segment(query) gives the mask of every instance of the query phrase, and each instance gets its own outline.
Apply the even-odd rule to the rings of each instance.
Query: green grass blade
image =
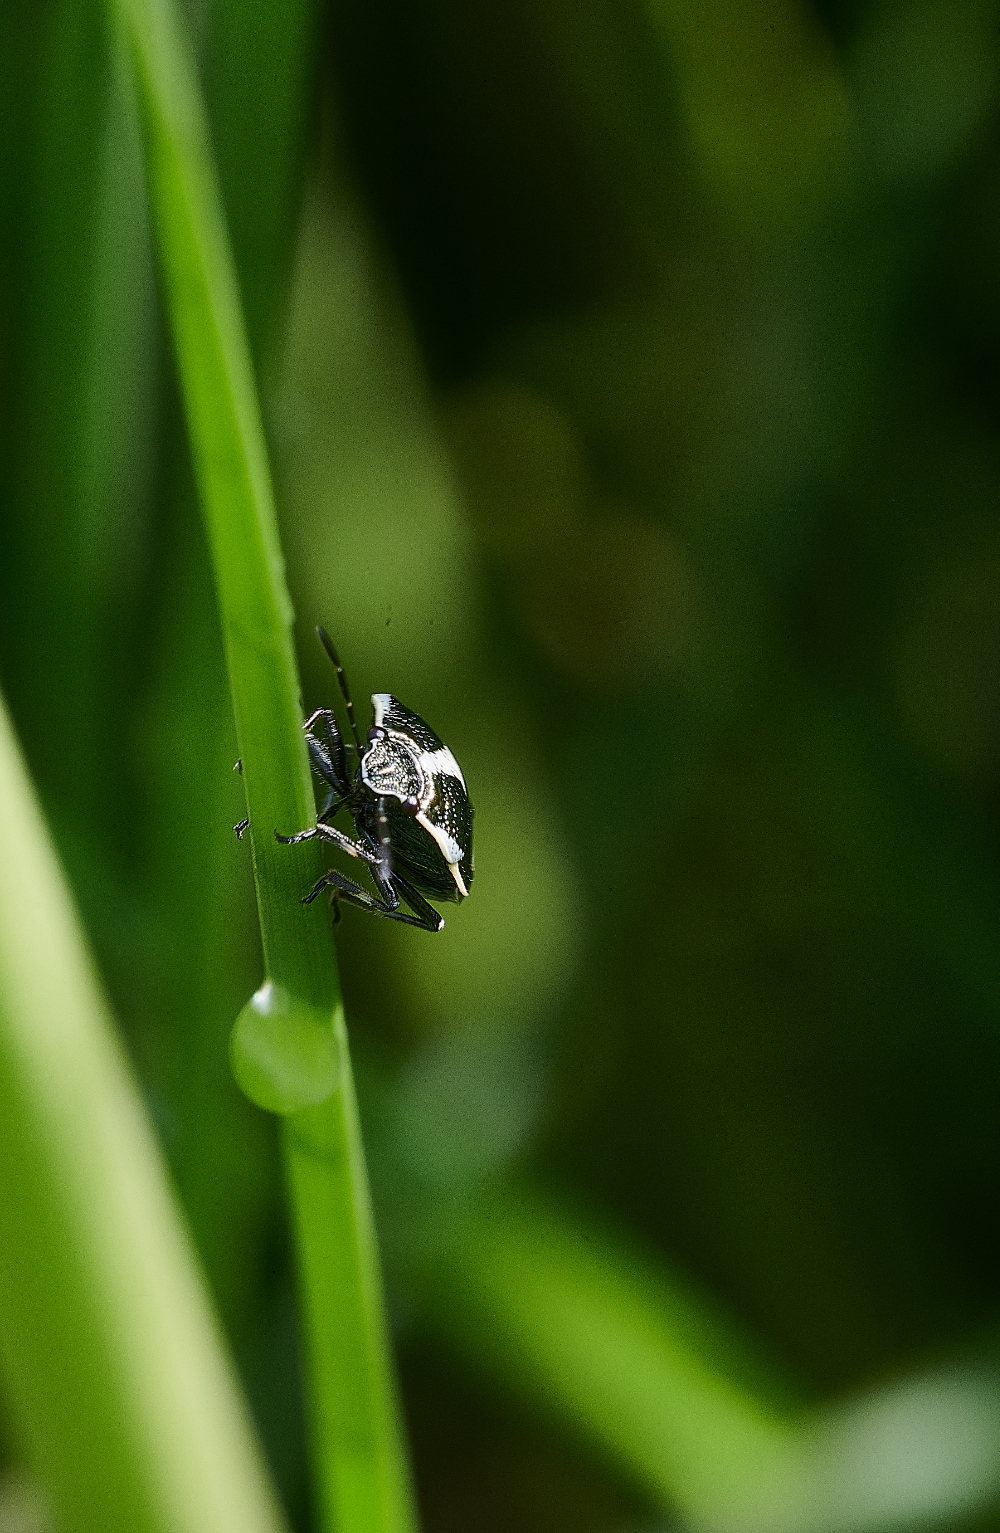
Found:
[[[400,1446],[397,1404],[390,1369],[375,1363],[388,1355],[388,1340],[373,1220],[362,1156],[353,1081],[348,1070],[335,1099],[338,1112],[326,1105],[288,1117],[285,1141],[286,1169],[302,1275],[303,1319],[312,1346],[312,1364],[318,1387],[314,1391],[316,1472],[323,1488],[331,1526],[349,1533],[407,1533],[415,1524],[408,1465]]]
[[[158,610],[149,614],[157,690],[148,707],[157,745],[144,758],[148,829],[154,859],[146,880],[174,958],[156,988],[157,1026],[171,1037],[164,1087],[176,1114],[172,1166],[221,1314],[239,1356],[259,1332],[253,1306],[262,1301],[277,1182],[271,1128],[240,1096],[225,1052],[234,1017],[259,978],[259,957],[252,939],[248,848],[232,835],[243,787],[229,770],[238,755],[217,608],[183,418],[170,407],[168,444],[159,449],[170,503],[164,515],[170,530],[157,557]],[[215,155],[255,369],[260,377],[280,335],[315,90],[317,9],[314,0],[213,0],[201,41],[203,87],[214,139]],[[143,166],[139,157],[138,182],[144,201],[134,223],[148,239]],[[282,1420],[286,1412],[269,1394],[271,1419]]]
[[[633,1481],[695,1524],[710,1523],[786,1468],[798,1448],[794,1426],[733,1377],[732,1371],[712,1356],[712,1326],[667,1279],[547,1196],[516,1187],[493,1194],[470,1213],[464,1235],[436,1258],[418,1279],[421,1310],[437,1334],[517,1395],[543,1407],[595,1445]]]
[[[0,1077],[0,1348],[5,1384],[28,1450],[51,1492],[65,1533],[103,1533],[117,1527],[139,1533],[276,1533],[283,1525],[264,1475],[168,1186],[154,1138],[118,1046],[4,708],[0,705]]]
[[[167,0],[117,0],[116,9],[134,62],[146,128],[150,201],[198,483],[213,558],[251,826],[251,838],[268,983],[242,1014],[234,1040],[239,1076],[262,1104],[287,1113],[285,1147],[299,1256],[320,1497],[327,1525],[352,1533],[404,1533],[413,1525],[408,1471],[398,1426],[374,1234],[330,929],[322,903],[305,909],[298,898],[321,867],[315,844],[290,851],[276,844],[273,832],[299,829],[315,819],[287,599],[259,411],[200,95],[176,14]],[[333,1048],[321,1047],[324,1028]]]
[[[551,1195],[516,1183],[493,1192],[468,1210],[460,1237],[452,1224],[446,1245],[409,1270],[419,1318],[431,1332],[528,1407],[561,1423],[689,1527],[709,1533],[825,1533],[939,1525],[997,1504],[1000,1389],[992,1363],[953,1363],[924,1370],[818,1408],[795,1406],[788,1386],[713,1304],[631,1248],[622,1236]]]

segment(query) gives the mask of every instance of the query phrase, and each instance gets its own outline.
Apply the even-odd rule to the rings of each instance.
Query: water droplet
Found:
[[[251,1101],[267,1110],[284,1115],[329,1099],[340,1083],[342,1064],[339,1039],[343,1032],[342,1019],[305,1002],[268,980],[255,993],[237,1016],[230,1040],[230,1063],[238,1085]]]

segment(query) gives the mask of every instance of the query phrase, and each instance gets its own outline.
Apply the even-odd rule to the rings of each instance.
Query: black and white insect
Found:
[[[386,918],[437,932],[445,922],[424,896],[440,901],[461,901],[469,894],[474,872],[472,845],[473,812],[462,771],[451,751],[421,718],[388,693],[372,694],[373,720],[364,745],[360,739],[348,684],[336,650],[322,626],[316,632],[336,670],[355,746],[345,743],[332,709],[317,708],[303,723],[313,772],[327,790],[314,827],[289,836],[275,832],[278,841],[291,846],[312,839],[327,841],[366,864],[378,892],[377,898],[335,869],[328,870],[302,901],[309,904],[326,887],[334,898]],[[353,817],[357,838],[353,839],[330,823],[343,808]],[[355,747],[358,759],[352,774],[348,755]],[[413,914],[399,909],[402,902]]]

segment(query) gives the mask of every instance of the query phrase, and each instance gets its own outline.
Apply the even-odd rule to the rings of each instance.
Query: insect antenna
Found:
[[[322,626],[317,625],[316,633],[335,668],[339,685],[356,745],[360,756],[364,752],[358,731],[349,687],[346,676],[332,641]]]

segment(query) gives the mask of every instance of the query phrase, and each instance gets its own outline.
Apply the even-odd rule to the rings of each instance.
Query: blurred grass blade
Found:
[[[705,1523],[738,1501],[747,1488],[780,1472],[796,1443],[793,1429],[711,1359],[710,1335],[698,1336],[665,1280],[647,1270],[551,1198],[518,1187],[492,1195],[471,1215],[463,1238],[425,1268],[420,1289],[422,1311],[439,1334],[521,1396],[540,1402],[593,1442],[640,1486],[694,1523]]]
[[[140,1533],[276,1533],[283,1525],[255,1449],[135,1086],[124,1064],[5,712],[0,702],[0,1112],[0,1350],[6,1390],[30,1455],[53,1495],[61,1528],[68,1533],[103,1533],[117,1527]]]
[[[309,1045],[285,1062],[269,1049],[283,1034],[270,1031],[267,1048],[251,1052],[256,1100],[287,1109],[285,1149],[296,1234],[320,1496],[326,1524],[353,1533],[404,1533],[413,1525],[408,1469],[400,1437],[377,1255],[331,933],[323,903],[304,909],[299,896],[320,873],[320,852],[315,842],[291,851],[276,844],[273,831],[300,829],[315,818],[290,625],[291,621],[260,414],[201,98],[179,20],[170,0],[114,0],[135,67],[146,130],[150,202],[197,479],[212,554],[244,776],[267,979],[283,1013],[304,1023],[288,1030],[286,1049]],[[316,1061],[329,1093],[325,1102],[295,1111],[298,1104],[317,1101],[308,1059]],[[331,1033],[333,1049],[315,1051],[311,1031],[318,1016]],[[305,1080],[305,1094],[289,1098],[289,1082]],[[260,1078],[271,1059],[274,1081]]]
[[[930,1370],[818,1409],[778,1410],[770,1402],[788,1390],[748,1349],[728,1320],[693,1291],[641,1257],[601,1225],[550,1195],[517,1184],[495,1192],[469,1211],[460,1237],[449,1223],[450,1237],[426,1262],[411,1269],[420,1315],[438,1336],[523,1401],[571,1427],[645,1491],[703,1533],[872,1533],[889,1528],[933,1526],[995,1507],[1000,1496],[1000,1381],[994,1368],[952,1367]]]
[[[996,1508],[1000,1487],[1000,1386],[995,1369],[952,1366],[924,1372],[811,1412],[799,1419],[795,1452],[774,1477],[748,1487],[741,1500],[711,1524],[717,1533],[876,1533],[880,1530],[950,1525]]]

